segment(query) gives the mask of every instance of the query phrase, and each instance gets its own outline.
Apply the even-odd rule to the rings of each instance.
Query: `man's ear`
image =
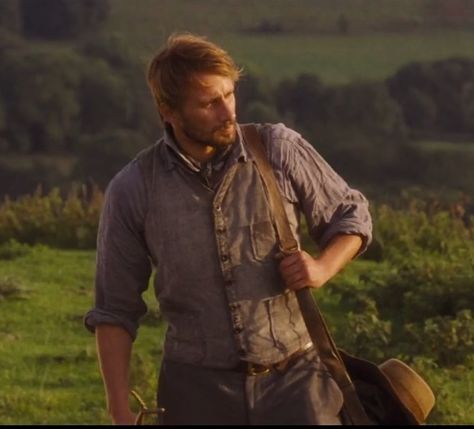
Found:
[[[161,103],[159,107],[159,112],[163,122],[166,122],[171,124],[174,122],[175,116],[175,109],[174,109],[166,103]]]

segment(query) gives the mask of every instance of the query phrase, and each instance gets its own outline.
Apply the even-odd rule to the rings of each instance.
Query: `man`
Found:
[[[338,424],[343,395],[320,360],[306,330],[294,292],[303,287],[320,288],[349,261],[365,249],[371,238],[371,224],[367,201],[359,192],[350,188],[300,135],[281,124],[258,126],[266,151],[275,172],[293,233],[298,237],[300,211],[306,216],[311,235],[323,250],[316,259],[302,249],[281,259],[265,189],[236,122],[234,87],[240,73],[227,52],[203,38],[186,34],[171,36],[165,47],[149,65],[148,81],[165,127],[164,137],[155,145],[141,153],[116,176],[109,185],[99,228],[95,307],[86,315],[85,324],[96,336],[102,375],[106,389],[108,409],[115,424],[132,423],[135,417],[129,407],[128,371],[133,341],[136,337],[139,320],[147,311],[141,295],[147,286],[152,265],[156,268],[155,291],[163,315],[168,323],[158,387],[159,405],[165,408],[164,424]]]

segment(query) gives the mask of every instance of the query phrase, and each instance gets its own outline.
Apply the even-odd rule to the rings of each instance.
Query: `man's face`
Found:
[[[202,146],[210,146],[216,148],[226,147],[234,142],[236,138],[236,124],[234,82],[231,78],[213,74],[196,74],[187,88],[182,105],[172,112],[172,124],[174,131],[177,136],[183,135],[193,143]]]

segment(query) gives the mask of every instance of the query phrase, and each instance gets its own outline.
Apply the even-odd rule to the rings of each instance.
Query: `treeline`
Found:
[[[110,8],[108,0],[2,0],[0,4],[0,27],[13,33],[35,38],[54,39],[60,39],[76,37],[88,30],[95,29],[107,18]]]
[[[464,140],[474,141],[474,59],[464,58],[452,58],[438,61],[410,63],[404,66],[384,82],[359,81],[344,85],[330,86],[324,84],[317,76],[306,74],[280,82],[272,88],[265,78],[249,75],[239,86],[239,104],[240,118],[244,121],[282,121],[297,128],[328,158],[335,167],[346,175],[360,182],[380,181],[384,183],[395,180],[436,186],[441,183],[469,188],[469,180],[459,180],[459,170],[472,170],[473,156],[467,151],[454,151],[442,154],[444,160],[414,144],[414,140],[425,139],[440,139],[449,141]],[[473,184],[474,176],[468,176]]]
[[[12,162],[0,162],[0,194],[8,193],[14,195],[33,191],[40,182],[48,189],[64,181],[94,182],[105,186],[115,172],[139,150],[154,141],[158,133],[158,122],[145,81],[144,66],[132,55],[120,36],[98,32],[100,24],[107,18],[109,3],[105,0],[5,0],[0,3],[0,129],[0,158],[7,155],[50,156],[64,155],[74,157],[73,167],[66,178],[61,169],[38,163],[27,169],[20,169]],[[67,41],[57,44],[43,42],[47,40]]]
[[[39,182],[48,190],[59,183],[90,182],[105,187],[112,176],[143,147],[153,143],[160,135],[158,118],[145,82],[145,66],[132,54],[123,38],[98,31],[108,14],[109,6],[106,0],[3,0],[0,4],[0,162],[0,194],[16,195],[34,190]],[[422,138],[450,140],[474,140],[474,59],[452,58],[439,61],[407,64],[384,82],[359,81],[344,85],[327,85],[315,75],[305,74],[273,84],[265,77],[249,71],[237,85],[238,117],[241,122],[283,122],[301,132],[344,177],[360,186],[375,183],[378,188],[394,183],[453,187],[470,193],[474,183],[474,151],[464,150],[461,143],[449,145],[462,150],[430,151],[412,141]],[[74,158],[66,175],[61,169],[38,163],[23,171],[9,161],[12,155],[32,157],[66,155]],[[67,43],[43,43],[52,40],[67,40]]]

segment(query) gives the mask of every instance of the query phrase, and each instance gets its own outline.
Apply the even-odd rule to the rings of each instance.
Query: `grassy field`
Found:
[[[61,251],[36,246],[32,251],[20,258],[0,262],[0,303],[2,318],[0,333],[0,423],[5,424],[105,424],[109,422],[105,409],[104,393],[97,364],[94,336],[82,327],[83,314],[92,306],[95,252]],[[134,359],[132,369],[132,382],[151,406],[154,399],[155,363],[159,362],[161,332],[145,323],[140,329],[140,336],[135,345],[138,352]],[[153,313],[146,320],[153,320]],[[147,293],[147,300],[151,298],[151,293]]]
[[[275,82],[304,72],[318,74],[327,84],[343,83],[358,79],[383,79],[391,75],[401,66],[412,61],[434,60],[454,56],[473,56],[474,30],[462,25],[449,29],[426,25],[407,29],[401,24],[409,22],[427,23],[428,19],[424,7],[426,3],[420,0],[406,1],[369,0],[331,1],[298,0],[296,7],[294,1],[278,0],[253,2],[245,0],[214,1],[210,0],[164,0],[160,1],[142,0],[133,3],[125,0],[113,0],[111,14],[104,28],[107,33],[115,32],[122,36],[131,47],[134,53],[144,64],[158,50],[168,35],[175,31],[190,31],[209,36],[227,49],[240,64],[251,70],[256,70]],[[275,34],[266,34],[247,31],[259,25],[263,20],[281,24],[282,31]],[[352,31],[345,35],[337,32],[336,23],[341,13],[349,18]]]
[[[95,253],[91,251],[62,251],[39,246],[12,260],[0,260],[0,303],[2,318],[0,334],[0,423],[5,424],[103,424],[110,423],[105,411],[104,395],[96,358],[94,337],[82,327],[82,317],[92,304],[93,296],[93,277]],[[474,383],[474,372],[464,367],[448,369],[424,368],[424,372],[439,399],[429,423],[474,423],[474,412],[471,408]],[[132,366],[132,384],[141,394],[150,406],[154,405],[156,382],[156,372],[159,366],[164,325],[160,320],[150,287],[145,296],[150,310],[144,320],[136,343]],[[375,262],[361,260],[352,264],[341,274],[346,280],[356,282],[359,276],[376,267]],[[345,318],[344,314],[339,314],[338,306],[323,297],[320,302],[324,309],[333,313],[327,320],[331,322],[338,317]]]

